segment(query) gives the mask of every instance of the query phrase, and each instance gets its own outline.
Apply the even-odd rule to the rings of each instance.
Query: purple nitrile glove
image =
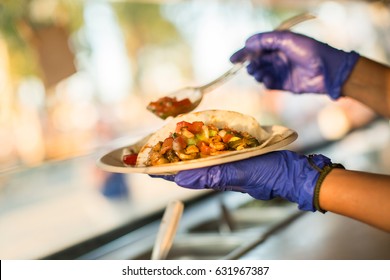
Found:
[[[246,42],[245,47],[233,54],[229,60],[233,63],[243,62],[249,58],[250,62],[247,67],[248,73],[253,76],[258,82],[262,82],[268,89],[276,89],[290,91],[294,93],[322,93],[327,94],[333,99],[338,99],[341,95],[341,88],[353,69],[360,55],[355,52],[346,52],[334,48],[324,43],[315,40],[309,37],[288,31],[274,31],[272,32],[261,33],[251,36]]]
[[[313,203],[314,189],[322,168],[327,165],[332,164],[329,158],[322,155],[314,155],[309,157],[290,151],[277,151],[244,160],[208,167],[179,172],[176,176],[162,176],[162,178],[173,181],[180,186],[192,189],[212,189],[220,191],[234,191],[246,193],[257,199],[264,200],[269,200],[276,197],[280,197],[298,204],[299,209],[307,211],[316,211]]]

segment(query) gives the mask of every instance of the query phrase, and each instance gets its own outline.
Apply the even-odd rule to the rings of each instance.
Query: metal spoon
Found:
[[[150,102],[147,109],[162,119],[165,119],[170,116],[175,117],[180,114],[187,113],[195,109],[201,103],[204,94],[210,92],[235,75],[238,71],[246,66],[247,62],[235,64],[232,68],[216,79],[202,86],[194,87],[186,87],[176,91],[166,96],[161,98],[154,102]],[[275,30],[287,30],[296,25],[307,20],[315,18],[315,16],[309,13],[303,13],[283,21]]]

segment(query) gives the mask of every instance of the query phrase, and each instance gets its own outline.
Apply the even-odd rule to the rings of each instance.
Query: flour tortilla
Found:
[[[143,167],[147,161],[149,156],[149,153],[153,146],[171,136],[172,133],[175,132],[176,124],[182,121],[190,122],[201,121],[207,125],[212,124],[221,129],[227,127],[234,130],[242,132],[247,132],[258,140],[260,144],[266,139],[269,138],[270,134],[264,130],[256,120],[256,119],[251,116],[242,114],[238,112],[221,110],[209,110],[207,111],[203,111],[180,115],[169,122],[150,137],[145,145],[141,149],[139,152],[136,165],[138,167]]]

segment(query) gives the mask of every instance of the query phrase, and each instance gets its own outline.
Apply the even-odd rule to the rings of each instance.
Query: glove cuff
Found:
[[[344,58],[344,62],[339,69],[334,77],[334,81],[330,84],[334,85],[332,86],[328,89],[328,93],[330,97],[334,100],[338,99],[341,95],[341,91],[343,86],[353,69],[360,56],[359,54],[354,51],[349,52],[345,54]]]
[[[316,210],[314,203],[314,196],[315,188],[322,170],[324,167],[332,164],[331,160],[325,156],[318,154],[314,154],[316,155],[302,156],[300,160],[296,162],[297,170],[293,173],[295,174],[294,187],[291,194],[286,198],[289,200],[297,203],[300,210],[306,211],[310,211],[315,212]]]

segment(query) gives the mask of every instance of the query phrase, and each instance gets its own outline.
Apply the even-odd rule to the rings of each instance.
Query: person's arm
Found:
[[[333,169],[325,178],[320,189],[319,198],[320,207],[325,210],[355,219],[390,232],[390,176],[361,172],[339,169]]]
[[[390,116],[390,68],[384,65],[364,57],[360,57],[351,73],[342,88],[342,94],[355,99],[361,102],[383,116],[389,118]]]

